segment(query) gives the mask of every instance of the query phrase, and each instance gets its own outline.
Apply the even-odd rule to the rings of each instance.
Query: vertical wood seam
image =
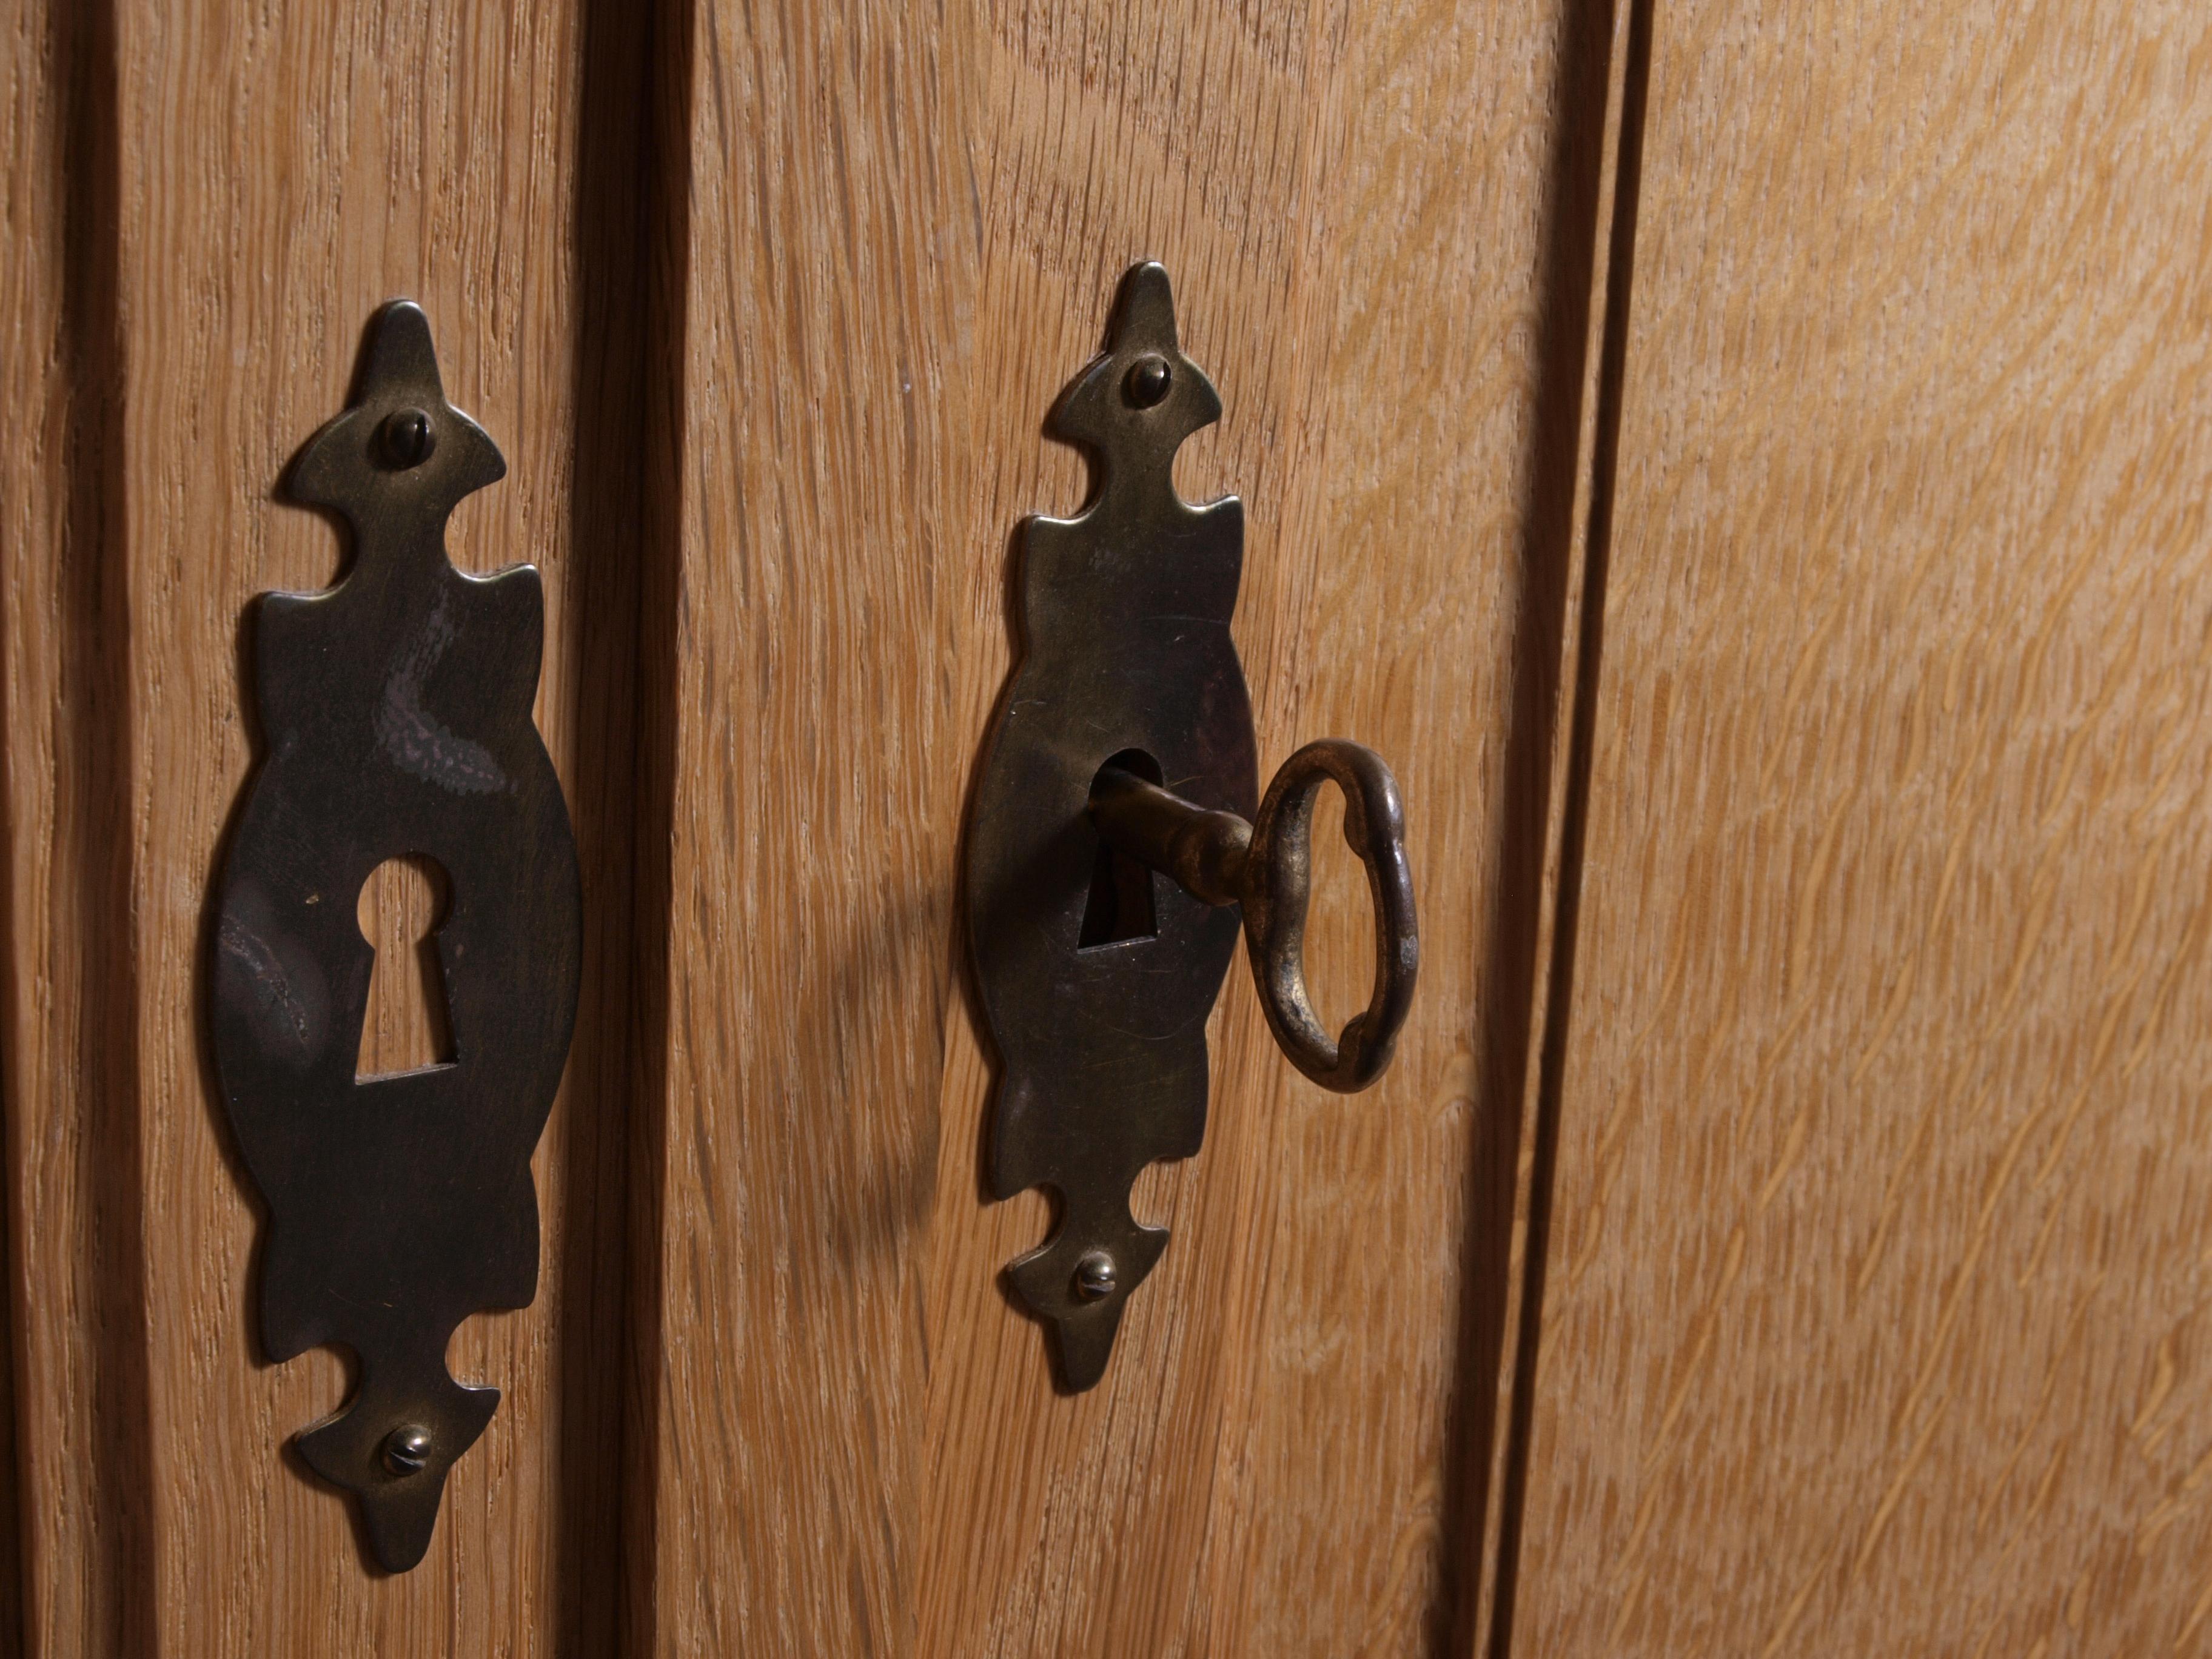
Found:
[[[52,1605],[64,1565],[15,1558],[15,1570],[48,1590],[46,1606],[21,1599],[25,1645],[38,1650],[74,1632],[88,1649],[131,1656],[154,1652],[155,1574],[151,1416],[141,1192],[143,1102],[138,1050],[135,747],[131,730],[133,658],[127,520],[118,29],[112,3],[52,8],[47,61],[59,84],[57,198],[62,203],[60,310],[54,368],[62,381],[64,489],[56,577],[60,667],[49,726],[55,803],[51,945],[75,960],[77,1015],[51,1103],[76,1121],[35,1127],[21,1120],[31,1091],[15,1078],[9,1126],[16,1438],[19,1449],[33,1358],[22,1336],[31,1328],[22,1187],[40,1139],[64,1147],[78,1235],[59,1246],[73,1258],[84,1370],[60,1356],[60,1381],[82,1394],[67,1418],[86,1434],[87,1513],[76,1519],[90,1558],[76,1609]],[[38,1538],[40,1510],[68,1494],[45,1492],[18,1465],[21,1540]],[[8,1010],[11,1055],[22,1050],[18,985]],[[11,890],[6,899],[11,938],[27,896]]]
[[[1576,610],[1589,602],[1576,555],[1586,538],[1585,492],[1591,458],[1593,339],[1605,275],[1606,142],[1615,71],[1615,0],[1562,0],[1554,57],[1550,152],[1546,167],[1532,417],[1515,494],[1522,507],[1510,702],[1504,716],[1504,791],[1491,816],[1500,851],[1494,903],[1479,947],[1486,1000],[1498,1010],[1479,1065],[1473,1146],[1468,1161],[1456,1374],[1440,1532],[1447,1558],[1429,1649],[1441,1658],[1474,1653],[1484,1618],[1503,1594],[1502,1551],[1510,1534],[1512,1498],[1501,1491],[1498,1406],[1516,1356],[1515,1244],[1521,1242],[1522,1273],[1534,1249],[1522,1171],[1533,1122],[1529,1066],[1547,1018],[1546,943],[1559,922],[1560,733],[1574,662]]]
[[[571,680],[573,728],[579,733],[574,808],[580,849],[602,893],[601,918],[586,915],[586,980],[603,975],[571,1054],[573,1121],[566,1148],[569,1223],[562,1239],[564,1299],[560,1318],[560,1458],[555,1489],[562,1620],[553,1644],[564,1659],[599,1659],[622,1650],[623,1575],[605,1568],[623,1558],[629,1467],[631,1278],[633,1139],[643,1120],[631,1110],[641,1047],[654,1039],[637,996],[665,939],[665,901],[657,901],[650,866],[665,854],[665,811],[657,835],[650,754],[659,727],[644,719],[660,622],[652,606],[654,562],[671,556],[654,496],[666,471],[652,402],[661,365],[681,362],[654,286],[667,225],[659,177],[657,76],[665,8],[590,0],[582,13],[573,240],[576,303],[573,328],[572,533],[575,602],[564,608],[565,650],[585,665]]]
[[[1527,1238],[1503,1476],[1496,1575],[1488,1636],[1491,1659],[1510,1659],[1531,1425],[1533,1422],[1563,1084],[1572,1012],[1573,975],[1588,817],[1615,486],[1651,48],[1652,0],[1628,0],[1628,27],[1620,83],[1619,142],[1610,234],[1603,253],[1605,295],[1589,480],[1589,507],[1563,801],[1559,818],[1559,868],[1534,1108],[1527,1205]]]
[[[630,370],[647,382],[641,408],[635,668],[637,684],[629,1060],[630,1109],[627,1115],[625,1304],[623,1335],[618,1650],[641,1656],[656,1650],[659,1421],[662,1391],[662,1240],[668,1151],[674,799],[678,690],[683,617],[683,444],[685,410],[696,21],[693,0],[659,0],[646,33],[647,125],[641,147],[644,308],[638,357]]]
[[[70,408],[64,569],[63,692],[55,762],[64,771],[80,767],[88,794],[82,842],[57,852],[76,860],[70,917],[82,976],[77,1039],[83,1125],[77,1144],[93,1294],[92,1460],[98,1543],[108,1553],[106,1588],[112,1605],[92,1613],[120,1653],[152,1653],[155,1583],[150,1401],[143,1279],[142,1109],[137,1034],[137,874],[133,838],[132,641],[127,531],[120,225],[120,112],[116,22],[112,3],[85,8],[70,48],[63,319]]]

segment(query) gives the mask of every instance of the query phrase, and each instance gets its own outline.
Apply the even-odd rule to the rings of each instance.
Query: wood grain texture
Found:
[[[1602,123],[1565,122],[1555,143],[1566,163],[1555,171],[1554,250],[1573,246],[1580,264],[1555,251],[1549,300],[1560,307],[1566,272],[1581,271],[1588,286],[1579,307],[1561,312],[1559,329],[1579,327],[1577,398],[1559,417],[1576,423],[1559,551],[1557,687],[1547,720],[1528,740],[1547,775],[1525,793],[1544,800],[1540,878],[1530,900],[1536,936],[1528,969],[1529,1045],[1519,1057],[1522,1103],[1508,1212],[1503,1175],[1492,1183],[1489,1219],[1476,1222],[1503,1240],[1505,1269],[1497,1290],[1495,1361],[1486,1346],[1475,1370],[1498,1382],[1486,1437],[1468,1436],[1468,1455],[1481,1457],[1482,1527],[1471,1559],[1471,1591],[1458,1599],[1449,1652],[1502,1654],[1510,1650],[1526,1490],[1528,1427],[1534,1401],[1558,1135],[1557,1097],[1569,1023],[1557,1012],[1570,994],[1588,809],[1589,727],[1595,700],[1588,692],[1601,655],[1602,603],[1618,452],[1620,356],[1632,262],[1639,153],[1648,82],[1649,6],[1594,4],[1577,14],[1563,50],[1560,83],[1595,105],[1602,82]],[[1590,206],[1584,243],[1574,246],[1576,216],[1565,210],[1577,180],[1587,179]],[[1565,460],[1568,446],[1555,440],[1540,447]],[[1584,55],[1595,58],[1579,76],[1569,66]],[[1494,1243],[1471,1259],[1487,1260],[1499,1252]]]
[[[1596,6],[1041,7],[824,8],[780,1],[238,15],[200,3],[34,9],[10,38],[9,212],[67,212],[70,234],[9,273],[6,374],[48,441],[8,457],[8,1100],[27,1632],[36,1652],[610,1651],[726,1652],[1434,1652],[1464,1628],[1496,1500],[1487,1476],[1549,824],[1550,761],[1580,445],[1594,173],[1568,155],[1605,60],[1563,47]],[[206,885],[252,750],[237,629],[253,592],[325,584],[339,566],[331,528],[272,499],[288,455],[342,401],[362,321],[398,292],[427,306],[453,395],[507,450],[511,476],[457,514],[452,542],[465,568],[538,560],[550,605],[538,718],[568,792],[586,867],[587,964],[574,1061],[537,1162],[546,1250],[538,1304],[464,1328],[453,1368],[507,1390],[489,1435],[459,1467],[429,1560],[398,1580],[367,1573],[341,1501],[283,1464],[278,1446],[343,1391],[336,1356],[264,1368],[247,1315],[254,1218],[210,1090],[198,1007]],[[1229,416],[1185,457],[1186,494],[1243,493],[1252,524],[1238,629],[1269,763],[1327,732],[1382,749],[1410,801],[1428,950],[1419,1011],[1385,1086],[1352,1103],[1319,1095],[1274,1054],[1238,968],[1217,1022],[1213,1131],[1201,1158],[1151,1176],[1138,1201],[1178,1235],[1096,1395],[1066,1400],[996,1275],[1047,1226],[1042,1198],[988,1206],[977,1175],[988,1069],[960,978],[953,873],[969,768],[1008,665],[1006,549],[1021,515],[1074,504],[1084,468],[1038,430],[1056,390],[1091,352],[1120,270],[1146,253],[1169,261],[1193,352],[1224,387]],[[1340,1018],[1364,999],[1367,920],[1356,866],[1328,836],[1311,944],[1322,1002]],[[429,1036],[383,969],[364,1063],[399,1064]],[[396,881],[368,902],[382,965],[405,975],[421,919]]]
[[[575,71],[574,11],[416,7],[346,14],[302,8],[258,28],[215,6],[124,11],[118,31],[125,469],[139,1050],[143,1054],[149,1401],[156,1477],[155,1583],[192,1589],[162,1601],[159,1644],[180,1650],[549,1646],[557,1601],[545,1516],[550,1488],[557,1280],[530,1310],[471,1321],[452,1345],[456,1375],[502,1387],[501,1413],[453,1475],[429,1557],[397,1580],[364,1573],[345,1505],[279,1458],[284,1438],[337,1403],[343,1371],[333,1354],[271,1370],[260,1365],[247,1309],[253,1218],[210,1115],[196,1000],[206,876],[250,752],[234,642],[244,604],[261,588],[315,589],[332,578],[340,547],[329,526],[270,497],[289,454],[343,400],[363,319],[389,294],[419,298],[431,317],[449,392],[506,450],[510,477],[455,512],[449,545],[465,569],[536,558],[548,572],[548,641],[563,637],[568,284],[565,276]],[[548,1235],[562,1227],[560,1107],[536,1163]],[[538,708],[556,757],[568,747],[559,665],[550,664]],[[216,1458],[163,1455],[180,1437],[232,1449]],[[375,942],[387,958],[407,951],[397,927]]]
[[[977,170],[985,254],[974,443],[990,459],[973,544],[1002,539],[1024,512],[1067,510],[1081,495],[1080,461],[1035,436],[1051,396],[1091,349],[1115,276],[1138,256],[1162,258],[1176,282],[1185,347],[1224,392],[1224,420],[1187,445],[1178,481],[1192,500],[1234,489],[1247,503],[1247,567],[1235,625],[1259,720],[1262,775],[1309,737],[1348,735],[1387,756],[1407,798],[1425,941],[1420,1000],[1392,1073],[1369,1095],[1342,1100],[1306,1085],[1275,1053],[1239,965],[1215,1019],[1213,1096],[1205,1152],[1139,1183],[1136,1210],[1176,1237],[1129,1310],[1106,1382],[1079,1399],[1051,1396],[1044,1346],[993,1283],[998,1267],[1045,1235],[1041,1199],[979,1208],[969,1174],[988,1096],[973,1024],[956,1024],[948,1066],[932,1316],[932,1415],[922,1650],[949,1654],[1411,1652],[1443,1649],[1472,1591],[1483,1500],[1457,1460],[1480,1458],[1494,1355],[1463,1332],[1463,1306],[1509,1276],[1503,1239],[1469,1198],[1511,1204],[1534,890],[1559,627],[1558,487],[1574,446],[1576,371],[1553,343],[1583,320],[1547,315],[1558,111],[1596,115],[1587,80],[1559,67],[1568,7],[1402,4],[1375,7],[991,8]],[[1364,996],[1365,896],[1333,834],[1311,939],[1324,1001],[1339,1018]],[[1003,566],[984,568],[964,655],[973,730],[1004,676]]]
[[[592,1145],[603,1074],[622,1077],[629,859],[604,803],[626,799],[629,744],[601,728],[605,711],[625,726],[635,579],[572,556],[606,537],[570,492],[577,394],[591,365],[577,338],[576,272],[600,257],[579,241],[579,7],[100,5],[33,7],[11,30],[8,392],[46,425],[8,457],[9,1103],[27,1645],[35,1653],[551,1652],[592,1623],[574,1584],[588,1534],[566,1519],[615,1474],[616,1435],[592,1444],[564,1405],[581,1370],[617,1398],[615,1353],[578,1364],[572,1311],[611,1275],[594,1257]],[[421,299],[438,338],[448,390],[501,444],[512,473],[455,514],[450,545],[466,569],[535,559],[548,578],[548,654],[537,708],[584,840],[589,936],[581,1029],[614,1033],[594,1053],[585,1038],[536,1163],[547,1250],[538,1304],[465,1326],[451,1352],[456,1374],[506,1390],[495,1425],[456,1471],[429,1559],[398,1579],[368,1568],[342,1499],[288,1462],[284,1441],[338,1402],[345,1366],[327,1351],[281,1369],[264,1366],[249,1311],[256,1219],[207,1073],[201,1005],[208,883],[255,745],[240,665],[241,617],[255,592],[325,586],[342,563],[334,528],[275,498],[287,459],[345,398],[362,327],[392,294]],[[387,962],[410,954],[396,903],[374,931]]]
[[[667,1047],[640,1230],[641,1489],[633,1496],[634,1648],[688,1654],[895,1654],[912,1644],[915,1477],[921,1443],[923,1231],[936,1162],[935,1105],[951,925],[949,887],[968,738],[948,718],[949,569],[960,556],[947,489],[962,273],[972,246],[945,81],[960,70],[958,43],[933,9],[702,2],[690,19],[687,211],[677,429],[683,500],[672,625]]]
[[[1514,1186],[1535,912],[1501,890],[1510,834],[1522,886],[1540,884],[1577,404],[1538,414],[1558,336],[1583,338],[1579,313],[1548,331],[1542,306],[1564,12],[1548,5],[1243,8],[957,3],[924,12],[718,0],[695,17],[680,446],[684,501],[674,617],[667,1073],[645,1199],[654,1254],[638,1282],[659,1328],[639,1355],[652,1452],[638,1643],[671,1652],[1030,1654],[1437,1650],[1459,1616],[1487,1499],[1452,1466],[1487,1458],[1460,1430],[1495,1375],[1468,1377],[1463,1297],[1507,1261],[1469,1256],[1469,1194]],[[1022,515],[1077,504],[1084,463],[1040,435],[1052,398],[1095,349],[1116,277],[1140,256],[1168,263],[1188,349],[1224,391],[1227,416],[1185,452],[1185,495],[1243,494],[1251,525],[1237,627],[1269,767],[1310,736],[1357,737],[1390,757],[1408,800],[1426,946],[1419,1006],[1389,1079],[1355,1102],[1322,1096],[1275,1054],[1238,967],[1215,1027],[1214,1109],[1205,1153],[1139,1183],[1139,1212],[1176,1230],[1165,1263],[1133,1303],[1106,1382],[1080,1399],[1055,1395],[1042,1334],[1007,1303],[997,1275],[1048,1225],[1042,1194],[994,1206],[980,1195],[988,1068],[960,975],[953,872],[969,774],[1008,668],[1007,550]],[[1368,927],[1356,867],[1331,836],[1312,939],[1323,1001],[1340,1015],[1364,1000]],[[1515,721],[1532,791],[1508,788]]]
[[[0,459],[0,556],[4,562],[7,850],[0,912],[6,940],[0,1066],[5,1066],[10,1393],[8,1547],[0,1570],[9,1601],[0,1651],[34,1651],[34,1636],[61,1651],[121,1651],[122,1587],[137,1566],[143,1531],[120,1504],[96,1529],[97,1493],[113,1494],[113,1459],[94,1460],[93,1428],[118,1364],[104,1333],[117,1323],[135,1340],[135,1302],[118,1318],[94,1264],[69,1250],[93,1231],[97,1173],[80,1138],[57,1133],[37,1106],[67,1098],[94,1112],[100,974],[88,959],[82,914],[100,915],[103,867],[76,856],[102,785],[76,757],[100,709],[83,688],[95,671],[82,642],[82,617],[99,603],[97,572],[106,528],[100,508],[112,426],[91,386],[111,343],[87,315],[112,288],[112,270],[88,269],[88,199],[71,200],[70,172],[97,180],[113,163],[88,116],[106,43],[68,5],[36,3],[17,9],[7,30],[5,227],[10,255],[0,274],[0,392],[21,436]]]
[[[2212,769],[2212,552],[2203,480],[2212,472],[2212,18],[2188,3],[1820,5],[1783,17],[1753,0],[1691,0],[1657,16],[1576,976],[1521,1575],[1516,1650],[1547,1655],[2212,1652],[2212,1154],[2204,1115],[2212,858],[2202,798]]]

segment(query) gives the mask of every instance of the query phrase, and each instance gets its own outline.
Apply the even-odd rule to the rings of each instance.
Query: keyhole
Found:
[[[1155,873],[1142,863],[1115,850],[1102,840],[1097,844],[1089,896],[1079,932],[1078,949],[1089,950],[1157,937]],[[1103,765],[1122,769],[1158,785],[1164,780],[1159,763],[1143,750],[1132,749],[1112,755]]]
[[[416,854],[385,860],[372,872],[362,888],[356,907],[357,925],[376,952],[356,1066],[357,1079],[385,1076],[453,1061],[455,1055],[435,933],[447,911],[451,884],[442,866],[432,858]]]

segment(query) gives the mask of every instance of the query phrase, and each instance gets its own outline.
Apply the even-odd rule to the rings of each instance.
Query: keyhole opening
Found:
[[[1158,933],[1154,872],[1141,862],[1113,848],[1099,838],[1090,892],[1079,935],[1079,948],[1087,950],[1154,938]],[[1164,784],[1162,768],[1153,757],[1139,750],[1129,749],[1110,757],[1101,768],[1118,768],[1159,786]]]
[[[356,905],[357,924],[375,953],[356,1066],[356,1079],[364,1079],[452,1063],[456,1058],[435,933],[448,911],[451,883],[441,864],[426,855],[410,854],[380,863],[363,883]]]

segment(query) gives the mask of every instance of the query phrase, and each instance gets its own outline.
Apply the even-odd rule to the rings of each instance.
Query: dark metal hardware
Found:
[[[489,1425],[499,1390],[457,1383],[445,1368],[447,1340],[471,1313],[526,1306],[537,1288],[538,1212],[529,1162],[560,1080],[574,1021],[580,963],[580,885],[575,847],[556,775],[531,717],[544,626],[540,576],[527,564],[477,579],[447,562],[443,526],[460,499],[505,476],[505,463],[488,435],[445,399],[427,321],[413,303],[396,301],[372,325],[355,404],[311,438],[289,471],[290,497],[341,514],[354,529],[355,557],[338,585],[319,594],[264,593],[252,611],[253,683],[267,752],[249,785],[221,876],[212,953],[212,1040],[222,1091],[240,1151],[268,1207],[260,1267],[261,1338],[272,1362],[329,1342],[350,1346],[361,1362],[356,1392],[337,1414],[297,1437],[308,1467],[357,1496],[370,1551],[387,1571],[406,1571],[425,1553],[449,1468]],[[356,896],[378,864],[414,854],[444,866],[453,896],[436,936],[456,1059],[390,1077],[355,1077],[374,953],[356,923]]]
[[[1305,1076],[1339,1093],[1362,1091],[1382,1074],[1410,1006],[1419,964],[1419,943],[1401,806],[1393,775],[1374,750],[1345,739],[1322,739],[1300,749],[1278,770],[1253,823],[1229,812],[1206,810],[1118,766],[1101,769],[1089,799],[1090,815],[1108,844],[1171,878],[1211,906],[1241,905],[1254,975],[1270,1026],[1284,1052]],[[1346,842],[1365,866],[1376,921],[1375,985],[1369,1006],[1333,1042],[1315,1014],[1303,975],[1303,938],[1310,891],[1311,818],[1318,787],[1333,778],[1350,804],[1344,823]]]
[[[1103,351],[1061,395],[1048,429],[1095,453],[1096,493],[1076,519],[1030,518],[1019,538],[1021,659],[1000,708],[969,820],[967,884],[970,956],[1000,1064],[988,1179],[996,1197],[1048,1185],[1064,1200],[1060,1224],[1045,1244],[1008,1266],[1012,1288],[1054,1331],[1065,1386],[1080,1391],[1101,1380],[1127,1299],[1161,1257],[1168,1232],[1137,1224],[1127,1205],[1133,1182],[1148,1163],[1195,1155],[1203,1139],[1208,1084],[1205,1025],[1235,950],[1240,909],[1264,1006],[1280,1045],[1305,1074],[1340,1091],[1364,1088],[1381,1074],[1411,1003],[1419,945],[1401,805],[1389,771],[1369,749],[1338,739],[1308,745],[1289,759],[1260,801],[1252,711],[1230,629],[1243,563],[1243,507],[1233,496],[1194,508],[1175,493],[1171,463],[1183,440],[1221,415],[1216,390],[1178,347],[1171,291],[1163,267],[1147,262],[1125,276]],[[1315,1017],[1301,969],[1315,793],[1333,778],[1346,794],[1346,837],[1365,864],[1376,918],[1376,978],[1370,1005],[1333,1043]]]

